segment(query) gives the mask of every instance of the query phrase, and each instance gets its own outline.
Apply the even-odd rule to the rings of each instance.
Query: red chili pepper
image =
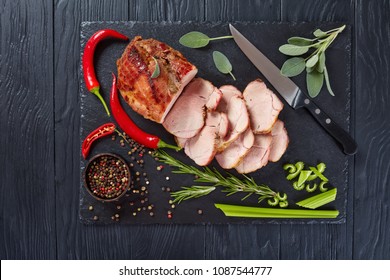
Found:
[[[130,118],[122,107],[119,100],[117,88],[116,83],[116,78],[113,73],[113,79],[112,86],[110,98],[110,104],[113,116],[116,121],[125,133],[135,141],[149,148],[155,149],[160,148],[169,148],[174,149],[177,151],[182,149],[176,146],[168,144],[163,141],[158,137],[154,135],[149,134],[141,130]]]
[[[82,59],[84,77],[87,89],[91,92],[97,96],[102,103],[106,111],[108,116],[110,116],[109,110],[106,104],[99,91],[100,85],[96,77],[94,66],[94,55],[95,49],[98,43],[103,40],[108,38],[112,38],[124,40],[128,40],[128,37],[114,30],[108,29],[104,29],[99,31],[98,31],[92,35],[90,39],[87,41]]]
[[[85,139],[82,144],[82,154],[84,158],[85,159],[86,159],[89,153],[90,149],[91,146],[94,141],[98,139],[113,133],[114,132],[116,127],[114,123],[107,123],[102,125],[90,133]]]

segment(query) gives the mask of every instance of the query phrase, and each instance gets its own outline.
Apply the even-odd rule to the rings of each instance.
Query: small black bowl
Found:
[[[131,178],[130,170],[128,165],[123,158],[117,155],[109,153],[102,153],[93,157],[88,163],[84,171],[83,179],[85,188],[90,195],[101,202],[110,202],[117,201],[124,196],[129,188],[130,188]]]

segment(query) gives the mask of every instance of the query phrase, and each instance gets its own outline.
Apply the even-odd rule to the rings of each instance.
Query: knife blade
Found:
[[[293,109],[306,108],[320,125],[341,145],[344,153],[351,156],[357,152],[357,145],[353,138],[343,129],[337,124],[320,108],[289,78],[282,75],[279,68],[275,65],[259,50],[235,28],[230,23],[229,25],[230,31],[236,43],[240,49],[280,94],[280,95]]]

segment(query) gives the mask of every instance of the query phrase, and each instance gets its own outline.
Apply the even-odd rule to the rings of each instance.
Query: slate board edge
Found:
[[[345,194],[344,209],[340,211],[340,216],[335,219],[319,219],[308,221],[304,219],[261,219],[237,218],[242,220],[236,220],[236,218],[232,218],[227,222],[216,223],[211,222],[177,223],[173,221],[150,223],[137,222],[131,223],[123,223],[123,225],[169,225],[173,224],[188,225],[200,225],[249,224],[341,224],[345,223],[347,214],[346,211],[348,196],[348,192],[346,189],[349,182],[349,168],[352,168],[351,164],[352,160],[350,158],[345,161],[345,175],[344,177],[347,182],[343,190]],[[83,28],[89,25],[123,24],[131,26],[138,23],[147,24],[149,23],[154,24],[208,24],[213,25],[228,24],[225,22],[217,21],[219,22],[201,21],[203,22],[189,21],[184,22],[178,21],[162,21],[160,22],[154,21],[84,21],[81,22],[80,43],[81,47],[80,60],[80,93],[85,85],[83,78],[81,58],[83,53],[83,48],[86,42],[82,32],[84,32]],[[230,22],[233,24],[240,24],[244,23],[251,24],[279,24],[298,25],[307,23],[330,24],[343,24],[343,22],[276,22],[258,21],[254,22],[240,21],[238,22]],[[81,207],[83,203],[82,195],[83,189],[82,180],[83,172],[83,168],[80,168],[81,189],[80,190],[79,217],[82,223],[86,225],[106,225],[107,223],[94,222],[83,217],[81,213]],[[349,99],[349,103],[345,106],[349,110],[348,123],[348,130],[351,130],[352,104],[351,99]],[[348,51],[350,62],[347,71],[351,72],[351,39],[350,37]],[[351,98],[352,95],[350,91],[351,89],[352,78],[350,78],[348,90]],[[80,124],[80,134],[83,129],[81,117]],[[83,101],[81,97],[80,107],[82,112]],[[351,26],[350,24],[346,26],[350,32]],[[84,161],[80,150],[80,160]],[[120,222],[112,222],[114,223],[121,224]]]

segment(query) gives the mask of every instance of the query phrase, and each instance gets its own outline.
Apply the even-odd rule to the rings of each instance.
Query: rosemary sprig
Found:
[[[173,203],[180,203],[181,201],[190,199],[194,198],[198,198],[207,195],[216,189],[215,187],[211,186],[192,186],[190,187],[182,187],[182,190],[174,192],[171,193],[171,195],[174,199]]]
[[[282,207],[285,204],[280,202],[286,201],[287,195],[282,196],[278,193],[274,191],[267,186],[262,184],[258,185],[254,180],[254,179],[244,175],[244,179],[240,179],[227,172],[227,176],[223,176],[218,170],[214,168],[204,167],[202,170],[192,166],[187,165],[174,158],[164,151],[158,150],[153,154],[158,160],[178,169],[173,171],[173,173],[182,174],[191,174],[196,176],[195,182],[213,184],[207,187],[223,187],[223,191],[229,196],[238,193],[246,193],[246,195],[241,199],[244,200],[253,194],[258,195],[258,201],[259,203],[268,198],[275,202],[275,198],[277,200],[277,204]],[[170,193],[175,198],[175,202],[179,202],[186,199],[198,197],[209,194],[213,190],[205,191],[205,189],[196,190],[200,186],[193,186],[189,188],[185,187],[180,191]]]

